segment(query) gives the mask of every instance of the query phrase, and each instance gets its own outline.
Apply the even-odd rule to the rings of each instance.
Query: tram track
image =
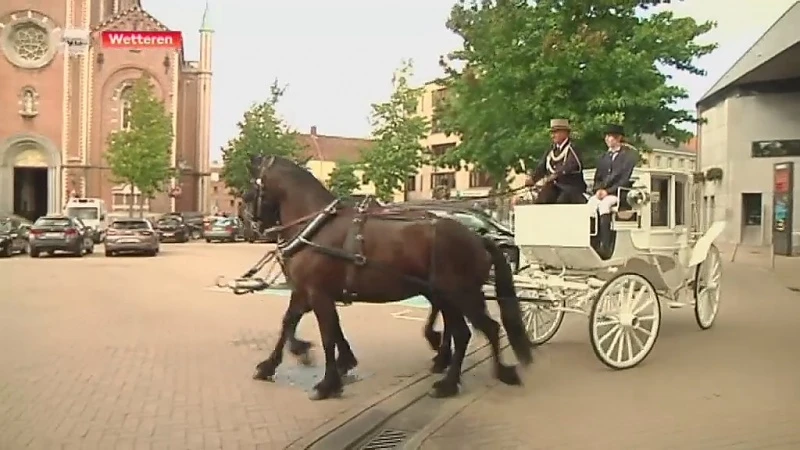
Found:
[[[428,396],[432,383],[443,375],[421,371],[404,383],[379,393],[368,402],[342,414],[287,446],[285,450],[369,450],[373,449],[394,450],[419,448],[425,438],[440,428],[451,418],[489,390],[477,380],[465,387],[457,397],[450,399],[439,399]],[[485,368],[485,362],[491,358],[491,348],[486,341],[470,350],[465,359],[462,378],[466,379],[477,368]],[[501,341],[501,351],[509,346],[504,335]]]

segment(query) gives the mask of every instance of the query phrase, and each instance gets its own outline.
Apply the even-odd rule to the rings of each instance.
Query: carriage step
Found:
[[[682,308],[688,306],[687,304],[679,302],[668,302],[667,305],[669,308],[676,309]]]

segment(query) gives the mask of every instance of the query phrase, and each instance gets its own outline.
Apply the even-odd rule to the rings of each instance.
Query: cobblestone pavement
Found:
[[[800,261],[782,260],[776,265],[782,269],[774,273],[752,258],[745,263],[726,264],[721,309],[715,326],[707,331],[698,330],[690,309],[665,312],[661,335],[651,355],[639,367],[626,371],[609,371],[595,358],[588,342],[586,320],[578,317],[569,318],[552,342],[538,349],[538,360],[526,375],[524,391],[490,382],[485,369],[474,370],[465,377],[465,407],[437,428],[434,424],[420,447],[427,450],[442,449],[628,449],[645,450],[668,449],[799,449],[800,441],[800,294],[787,289],[788,268],[794,264],[794,283],[800,273]]]
[[[420,336],[421,322],[391,316],[407,308],[390,306],[356,306],[340,309],[345,331],[361,364],[362,381],[346,386],[344,399],[325,402],[310,402],[301,388],[284,384],[259,382],[250,379],[254,365],[268,355],[286,305],[285,298],[266,296],[236,296],[207,290],[218,274],[239,275],[266,250],[265,244],[165,244],[159,257],[103,257],[101,251],[83,258],[56,257],[33,259],[23,255],[0,262],[0,450],[45,449],[247,449],[252,448],[279,449],[345,411],[350,410],[426,367],[431,355]],[[315,319],[310,315],[301,322],[300,335],[319,342]],[[296,362],[287,354],[284,373],[298,370]]]

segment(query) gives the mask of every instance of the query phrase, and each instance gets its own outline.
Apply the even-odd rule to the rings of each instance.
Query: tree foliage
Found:
[[[254,104],[245,112],[242,120],[237,123],[238,135],[232,139],[222,148],[223,167],[220,175],[234,196],[240,196],[251,185],[249,167],[252,156],[261,155],[276,155],[298,160],[302,149],[296,132],[292,131],[277,114],[276,107],[285,91],[275,80],[270,88],[270,96],[264,101]]]
[[[425,118],[417,114],[417,106],[423,90],[410,87],[409,80],[413,75],[413,64],[409,61],[404,61],[392,78],[393,91],[388,101],[372,105],[372,120],[374,145],[362,153],[363,170],[367,179],[374,184],[377,197],[384,201],[390,201],[395,191],[404,188],[406,181],[416,174],[426,159],[425,149],[420,142],[427,134],[429,126]]]
[[[172,163],[172,148],[173,138],[172,117],[165,108],[163,101],[157,98],[149,78],[144,75],[135,81],[125,99],[130,105],[127,121],[128,127],[120,129],[110,134],[108,141],[108,148],[104,155],[108,163],[115,182],[128,184],[132,198],[137,188],[140,193],[140,206],[145,200],[164,190],[167,181],[175,175]],[[129,213],[133,214],[133,202],[131,202]]]
[[[549,147],[548,123],[551,118],[568,118],[573,125],[575,137],[585,151],[584,163],[594,163],[596,151],[603,151],[602,130],[607,123],[622,123],[636,144],[642,134],[653,134],[669,142],[685,142],[690,136],[679,125],[697,122],[693,112],[676,108],[676,102],[688,97],[687,89],[669,84],[669,77],[662,72],[665,67],[704,76],[704,71],[695,65],[696,59],[713,51],[717,45],[700,45],[695,39],[715,27],[711,22],[699,24],[692,18],[678,18],[668,11],[643,11],[649,7],[664,2],[657,0],[540,0],[535,2],[500,0],[459,0],[452,10],[447,27],[463,39],[463,47],[440,61],[448,76],[442,81],[448,90],[448,97],[437,109],[437,117],[445,131],[461,135],[461,144],[442,158],[441,163],[453,166],[463,161],[472,162],[498,180],[506,179],[509,169],[520,171],[533,165]]]
[[[327,181],[328,189],[335,195],[340,198],[345,198],[350,197],[353,193],[360,185],[360,181],[356,175],[357,164],[341,161],[336,166],[331,172]]]

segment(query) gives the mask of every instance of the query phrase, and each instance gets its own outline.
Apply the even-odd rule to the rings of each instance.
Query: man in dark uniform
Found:
[[[553,148],[543,156],[535,170],[530,174],[526,181],[526,186],[533,186],[538,182],[544,180],[543,186],[536,200],[536,204],[579,204],[586,203],[584,196],[587,187],[582,172],[583,167],[579,152],[574,148],[569,138],[571,129],[567,119],[552,119],[551,124],[551,132],[553,140]]]
[[[618,189],[624,187],[629,187],[634,169],[639,159],[638,150],[624,142],[624,128],[619,125],[609,125],[606,130],[605,137],[605,142],[609,150],[599,158],[595,174],[593,186],[594,195],[588,201],[592,216],[598,214],[598,254],[604,259],[611,258],[613,251],[612,245],[611,218],[612,208],[619,204]]]

